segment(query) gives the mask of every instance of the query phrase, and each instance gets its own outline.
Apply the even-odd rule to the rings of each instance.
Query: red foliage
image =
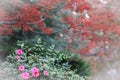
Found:
[[[69,4],[65,6],[64,9],[71,9],[72,11],[81,12],[81,13],[85,10],[90,10],[91,8],[90,4],[85,0],[69,0],[68,3]]]
[[[7,30],[9,34],[10,33],[12,32],[12,29],[14,29],[18,28],[23,30],[24,31],[34,31],[34,29],[33,25],[37,25],[40,30],[45,34],[50,35],[53,31],[55,29],[46,27],[44,20],[46,18],[50,18],[54,17],[48,14],[51,9],[52,11],[55,7],[56,9],[56,4],[60,4],[61,2],[65,2],[65,5],[61,8],[64,10],[71,10],[71,13],[68,15],[64,17],[61,17],[60,20],[62,19],[63,23],[68,24],[68,28],[69,29],[65,30],[65,35],[67,35],[67,40],[69,45],[68,48],[73,51],[74,51],[72,48],[71,46],[74,41],[78,41],[78,44],[83,44],[83,41],[87,40],[86,41],[86,46],[83,48],[78,48],[78,50],[75,50],[75,52],[84,53],[90,53],[92,49],[93,49],[99,46],[99,48],[103,47],[106,43],[106,39],[107,41],[109,39],[108,34],[111,33],[115,33],[120,34],[120,28],[119,23],[115,20],[116,18],[114,14],[104,5],[98,5],[98,7],[96,8],[92,7],[92,5],[88,2],[85,0],[37,0],[39,1],[34,4],[28,4],[26,3],[21,6],[19,6],[15,5],[15,11],[13,12],[9,12],[3,11],[5,10],[0,11],[0,20],[7,21],[13,21],[12,28],[8,28],[9,25],[2,25],[2,28],[1,26],[0,31],[6,32]],[[4,34],[1,32],[0,32],[0,34]],[[4,26],[6,27],[3,27]]]
[[[16,21],[14,25],[14,26],[18,26],[16,27],[24,30],[22,31],[30,31],[28,30],[33,31],[33,29],[30,24],[31,23],[42,20],[40,18],[41,12],[36,8],[38,7],[29,4],[25,4],[19,9],[21,10],[16,11],[11,15],[14,15],[10,18],[13,20],[17,20]]]
[[[0,21],[5,21],[3,20],[8,21],[9,19],[9,18],[8,14],[4,9],[0,9]]]
[[[42,30],[45,34],[50,35],[53,30],[52,28],[45,28],[45,26]]]
[[[40,6],[43,7],[44,9],[46,9],[46,10],[51,10],[51,9],[54,9],[56,4],[58,4],[63,1],[62,0],[38,0],[36,3],[37,6]],[[64,0],[63,0],[64,1]],[[66,0],[65,1],[66,1]]]
[[[5,18],[5,22],[6,20],[15,22],[16,23],[12,24],[14,26],[14,30],[16,28],[22,29],[24,31],[34,31],[34,29],[31,24],[35,24],[39,26],[37,27],[40,29],[45,26],[43,20],[42,22],[41,16],[47,17],[48,16],[47,13],[44,13],[43,10],[44,9],[48,11],[56,7],[55,5],[58,4],[62,3],[60,2],[65,2],[67,3],[65,7],[71,6],[72,7],[71,11],[72,10],[74,6],[72,5],[75,5],[77,2],[76,8],[77,6],[76,11],[81,12],[85,10],[86,8],[88,11],[88,7],[90,6],[88,6],[86,1],[84,0],[78,1],[80,0],[62,0],[64,1],[60,0],[62,1],[58,0],[49,0],[51,1],[43,0],[39,0],[39,1],[35,3],[37,4],[32,5],[25,3],[26,4],[22,4],[22,6],[19,6],[19,3],[18,6],[16,5],[18,2],[19,1],[15,1],[14,6],[15,6],[15,10],[14,12],[10,12],[10,15],[9,12],[5,12],[4,10],[5,13],[3,14],[8,13],[8,14],[4,16],[4,19],[2,19],[3,21]],[[71,27],[76,24],[73,22],[72,24],[70,21]],[[8,16],[9,18],[8,20],[5,16]],[[50,28],[49,30],[48,28],[48,32],[51,32]],[[45,32],[46,32],[46,28],[45,30],[42,31]],[[80,3],[80,5],[77,4]]]
[[[6,25],[2,25],[5,27],[0,27],[0,35],[11,35],[12,33],[12,28],[8,28]]]

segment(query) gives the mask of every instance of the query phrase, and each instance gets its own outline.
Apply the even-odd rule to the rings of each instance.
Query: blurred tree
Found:
[[[22,0],[23,2],[22,3],[16,2],[13,4],[9,3],[9,7],[8,5],[7,8],[1,9],[0,14],[0,33],[4,38],[6,34],[7,35],[14,35],[14,37],[7,39],[13,41],[15,38],[15,42],[17,39],[24,40],[30,40],[30,37],[33,41],[34,40],[33,38],[41,36],[46,42],[46,46],[47,45],[55,44],[57,49],[67,49],[71,51],[71,52],[78,53],[85,55],[96,55],[99,53],[106,53],[106,50],[110,47],[111,41],[114,37],[120,33],[119,21],[116,21],[116,17],[115,15],[110,9],[107,4],[107,1],[106,3],[101,0],[99,1],[93,1],[94,3],[88,0],[38,0]],[[13,43],[12,41],[11,44]]]

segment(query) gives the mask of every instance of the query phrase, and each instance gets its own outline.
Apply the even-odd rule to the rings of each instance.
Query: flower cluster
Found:
[[[16,57],[19,62],[21,60],[21,56],[23,53],[22,49],[17,49],[16,52],[17,56]]]
[[[30,69],[32,70],[30,72],[26,72],[25,70],[25,66],[21,65],[19,66],[18,67],[18,71],[21,73],[21,77],[26,80],[27,80],[31,77],[30,74],[31,72],[32,76],[33,77],[38,78],[40,76],[40,72],[38,68],[34,67]],[[22,49],[17,49],[16,52],[17,56],[16,57],[18,60],[19,62],[21,59],[21,57],[20,57],[23,53]],[[48,71],[44,70],[42,74],[45,76],[48,76]]]
[[[35,67],[31,69],[32,77],[35,77],[36,78],[40,76],[40,73],[38,68]],[[28,72],[23,72],[21,75],[22,78],[27,80],[28,79],[30,78],[30,73]],[[24,66],[19,66],[19,70],[18,68],[19,71],[24,71]],[[44,76],[48,76],[48,71],[44,70],[43,73]]]

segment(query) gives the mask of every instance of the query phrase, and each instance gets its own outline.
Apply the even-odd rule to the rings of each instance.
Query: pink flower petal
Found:
[[[20,71],[24,71],[25,67],[21,65],[21,66],[18,67],[19,72]]]
[[[25,72],[21,74],[21,77],[26,80],[30,78],[30,74],[27,72]]]

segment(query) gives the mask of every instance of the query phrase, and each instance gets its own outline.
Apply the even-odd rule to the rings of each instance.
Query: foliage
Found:
[[[15,52],[14,52],[7,57],[7,60],[16,66],[14,67],[17,68],[20,66],[24,66],[25,67],[25,71],[24,68],[21,72],[18,68],[18,72],[21,74],[25,72],[32,74],[32,72],[30,70],[35,67],[39,69],[39,77],[33,77],[31,74],[31,79],[35,79],[36,78],[41,80],[45,79],[46,80],[64,80],[62,79],[69,80],[73,79],[78,80],[85,80],[84,76],[85,77],[89,75],[89,68],[88,64],[87,64],[81,59],[76,55],[75,57],[75,54],[70,54],[70,53],[66,51],[62,52],[58,50],[55,49],[53,45],[49,47],[47,47],[44,45],[44,41],[40,40],[42,39],[40,38],[36,40],[34,40],[31,44],[31,40],[30,42],[18,41],[17,43],[17,47],[15,47]],[[47,74],[45,75],[44,76],[43,71],[47,71]]]
[[[9,6],[1,11],[2,16],[0,16],[1,25],[0,30],[0,34],[3,35],[8,35],[12,34],[12,31],[22,31],[22,33],[27,34],[26,32],[31,32],[34,37],[38,36],[42,37],[46,40],[46,44],[49,45],[50,42],[51,44],[55,42],[59,47],[55,47],[61,49],[62,47],[65,48],[74,53],[78,53],[86,55],[95,55],[98,53],[103,53],[103,51],[106,51],[105,47],[111,44],[113,37],[112,39],[111,37],[113,33],[119,34],[119,23],[120,22],[116,21],[116,17],[111,10],[109,10],[107,5],[100,3],[97,4],[97,1],[95,4],[99,6],[95,7],[93,7],[95,6],[89,2],[91,1],[83,0],[30,0],[21,0],[21,3],[17,2],[14,4],[10,4],[9,2]],[[24,34],[18,35],[13,33],[14,36],[19,36],[21,40],[23,40],[25,36],[22,35]],[[90,44],[91,46],[88,45]]]

